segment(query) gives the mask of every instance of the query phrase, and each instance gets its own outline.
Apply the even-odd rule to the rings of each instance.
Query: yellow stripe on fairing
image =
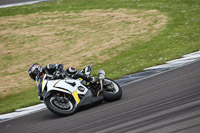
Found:
[[[46,74],[45,74],[42,80],[42,92],[43,92],[45,87],[47,83],[46,81],[46,83],[43,87],[43,83],[46,76]]]
[[[72,95],[73,95],[75,99],[77,104],[80,102],[80,99],[79,99],[77,91],[73,92]]]

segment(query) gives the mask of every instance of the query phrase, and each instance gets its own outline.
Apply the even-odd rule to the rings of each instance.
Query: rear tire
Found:
[[[117,100],[119,100],[120,99],[122,95],[122,91],[120,86],[114,81],[110,79],[106,79],[108,78],[104,79],[104,80],[112,83],[113,87],[113,91],[110,91],[110,88],[109,91],[105,88],[102,92],[102,94],[104,98],[105,101],[107,101],[111,102]]]
[[[51,95],[45,99],[45,103],[47,107],[49,110],[57,115],[62,116],[66,116],[71,115],[75,113],[77,107],[75,106],[75,102],[74,98],[73,101],[69,101],[69,108],[64,109],[64,107],[62,108],[58,106],[60,104],[57,102],[59,104],[56,104],[55,100],[56,100],[54,96],[52,95]]]

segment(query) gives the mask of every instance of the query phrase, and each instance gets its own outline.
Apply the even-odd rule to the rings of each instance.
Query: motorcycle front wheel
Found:
[[[106,82],[109,84],[105,86],[104,87],[102,94],[104,98],[105,101],[109,101],[109,102],[113,101],[118,100],[120,99],[122,95],[122,91],[120,86],[114,81],[110,79],[106,78],[105,80],[104,78],[104,82]]]
[[[45,103],[48,109],[52,112],[60,116],[65,116],[72,115],[76,110],[76,105],[75,107],[76,103],[75,100],[72,95],[68,94],[61,94],[57,93],[60,95],[51,95],[45,99]]]

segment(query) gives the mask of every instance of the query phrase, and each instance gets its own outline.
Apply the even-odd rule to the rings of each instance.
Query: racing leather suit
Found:
[[[45,66],[42,71],[43,72],[46,74],[48,74],[53,75],[53,79],[62,79],[66,77],[67,76],[74,79],[82,78],[82,79],[87,81],[89,82],[93,82],[95,80],[94,77],[91,76],[79,71],[72,67],[69,67],[65,72],[63,69],[63,64],[50,64],[46,66]]]
[[[54,77],[53,76],[54,80],[56,78],[65,78],[61,76],[63,75],[61,75],[63,72],[63,64],[50,64],[46,66],[42,69],[42,72],[46,74],[53,75]]]

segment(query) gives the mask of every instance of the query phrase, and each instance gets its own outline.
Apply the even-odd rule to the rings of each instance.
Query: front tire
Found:
[[[51,95],[45,99],[45,103],[46,105],[49,110],[57,115],[62,116],[66,116],[74,114],[76,110],[76,103],[72,95],[71,97],[69,94],[67,94],[70,100],[69,101],[65,103],[65,101],[62,102],[58,101],[55,95]]]
[[[103,95],[105,101],[107,101],[111,102],[117,100],[119,100],[120,99],[122,95],[122,91],[120,86],[114,81],[110,79],[106,79],[108,78],[104,79],[104,82],[110,82],[111,84],[107,86],[103,89],[102,95]]]

